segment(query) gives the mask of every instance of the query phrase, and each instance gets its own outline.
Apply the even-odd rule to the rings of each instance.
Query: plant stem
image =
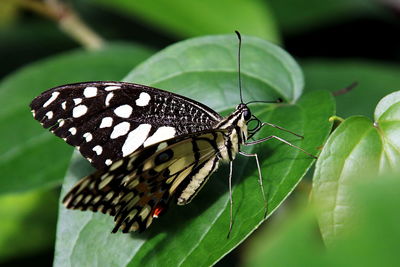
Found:
[[[74,10],[70,7],[58,0],[43,0],[39,1],[25,0],[16,0],[17,3],[22,7],[33,11],[54,21],[58,23],[62,31],[63,31],[87,49],[92,50],[96,50],[100,49],[104,44],[104,40],[86,24],[84,22]]]

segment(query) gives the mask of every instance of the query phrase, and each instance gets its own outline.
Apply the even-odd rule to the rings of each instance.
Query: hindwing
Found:
[[[165,209],[172,197],[176,196],[178,204],[187,204],[201,188],[210,176],[218,167],[221,155],[227,149],[225,145],[226,130],[217,130],[213,129],[181,136],[158,143],[137,151],[122,159],[115,162],[104,170],[100,170],[82,179],[65,197],[63,201],[67,208],[98,211],[109,214],[115,217],[115,225],[114,232],[121,228],[123,232],[142,231],[148,227],[159,213]]]
[[[69,144],[78,148],[82,155],[88,159],[96,169],[104,169],[120,159],[147,146],[176,136],[194,133],[209,129],[221,119],[220,115],[206,106],[191,99],[158,89],[137,84],[118,82],[103,82],[88,82],[72,84],[56,87],[44,92],[33,100],[30,106],[35,117],[45,128],[49,128],[56,135],[62,138]]]

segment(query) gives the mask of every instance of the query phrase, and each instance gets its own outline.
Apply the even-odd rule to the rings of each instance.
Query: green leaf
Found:
[[[9,194],[0,196],[0,263],[10,259],[42,252],[43,250],[50,249],[53,245],[55,237],[56,214],[58,201],[56,192],[49,192],[33,191],[28,193],[16,194]],[[25,231],[20,230],[25,228]]]
[[[400,102],[400,91],[397,91],[386,96],[379,102],[376,108],[374,113],[374,117],[376,121],[380,121],[380,125],[383,121],[391,120],[393,119],[396,121],[398,118],[398,114],[396,114],[398,107],[397,103]],[[394,116],[396,117],[391,117]]]
[[[212,34],[233,33],[234,30],[238,30],[244,34],[257,36],[274,42],[278,42],[279,38],[274,20],[267,3],[260,1],[230,0],[221,0],[217,1],[209,0],[196,1],[174,0],[155,0],[151,1],[139,0],[134,1],[126,0],[116,0],[112,1],[104,0],[91,0],[98,3],[114,8],[132,16],[136,19],[140,18],[151,24],[177,36],[185,37],[189,37]]]
[[[172,202],[169,211],[142,234],[110,234],[114,220],[106,215],[60,209],[55,262],[56,266],[86,265],[94,261],[105,266],[113,265],[126,266],[158,265],[179,266],[208,266],[213,264],[239,244],[264,221],[264,207],[258,180],[257,168],[254,159],[238,156],[234,163],[233,190],[234,209],[233,216],[234,223],[231,235],[227,240],[229,221],[228,166],[224,165],[212,177],[195,199],[188,206],[177,206]],[[323,144],[330,130],[328,119],[334,112],[334,104],[328,92],[314,92],[295,101],[301,93],[302,83],[301,73],[293,59],[278,47],[260,39],[244,36],[242,64],[245,101],[256,100],[269,100],[281,97],[289,101],[285,104],[264,104],[252,105],[254,113],[262,120],[278,124],[305,136],[303,141],[294,136],[276,129],[266,128],[259,134],[258,138],[273,134],[281,136],[312,153],[317,153],[317,148]],[[125,79],[173,91],[204,103],[222,113],[233,110],[239,100],[237,81],[237,43],[234,35],[197,38],[182,42],[169,47],[150,58],[131,72]],[[261,162],[264,181],[267,194],[269,214],[273,212],[291,192],[312,163],[313,159],[293,148],[274,140],[251,147],[249,152],[258,153]],[[90,173],[88,169],[82,170],[82,161],[73,161],[63,187],[62,196],[67,192],[79,178]]]
[[[282,215],[287,219],[278,224],[272,223],[271,227],[265,228],[254,238],[246,248],[243,266],[259,267],[270,266],[276,267],[280,266],[284,267],[289,266],[335,266],[327,264],[324,248],[319,240],[318,232],[316,228],[315,219],[314,215],[308,206],[300,206],[295,210],[285,211],[291,213]]]
[[[400,234],[400,229],[397,224],[400,220],[400,213],[394,212],[400,204],[400,183],[399,176],[400,172],[393,174],[380,175],[379,177],[373,177],[366,182],[362,181],[357,181],[361,184],[355,184],[352,188],[351,193],[354,199],[354,208],[356,212],[353,216],[351,226],[341,239],[337,242],[332,250],[332,257],[338,261],[337,267],[346,265],[351,266],[379,266],[383,265],[388,266],[397,266],[399,257],[398,254],[398,242]]]
[[[38,16],[37,21],[33,19],[24,22],[21,20],[6,27],[0,27],[0,58],[2,58],[2,63],[0,66],[0,73],[1,77],[20,66],[22,66],[29,62],[35,61],[44,57],[50,55],[76,47],[76,42],[70,38],[61,31],[56,23],[52,23],[46,20],[40,19]],[[12,1],[6,0],[6,2],[16,2]]]
[[[31,100],[45,90],[52,87],[68,83],[91,80],[119,80],[133,67],[149,55],[148,51],[140,47],[128,45],[114,45],[97,52],[90,52],[81,50],[70,52],[35,63],[20,70],[4,79],[0,84],[0,131],[2,135],[0,142],[0,193],[12,192],[53,185],[60,182],[67,168],[72,149],[61,140],[42,128],[39,123],[33,119],[28,106]]]
[[[318,218],[322,234],[326,243],[329,244],[348,227],[348,222],[354,211],[351,194],[349,192],[349,184],[352,179],[364,179],[369,176],[373,176],[393,170],[400,170],[400,102],[399,91],[385,97],[378,105],[375,114],[375,123],[365,117],[359,116],[351,117],[342,123],[329,138],[321,154],[317,163],[313,181],[313,199],[318,205]]]
[[[323,245],[318,234],[313,211],[308,207],[303,206],[289,215],[284,222],[272,229],[268,229],[269,236],[262,233],[261,239],[256,243],[260,245],[254,251],[250,251],[246,257],[244,266],[256,267],[269,265],[279,267],[298,266],[398,266],[398,239],[400,232],[398,225],[400,214],[394,211],[400,204],[400,181],[397,174],[378,177],[370,177],[365,181],[358,181],[358,183],[351,183],[351,195],[357,210],[351,217],[352,227],[343,235],[334,242],[333,246],[326,249]]]
[[[335,61],[321,60],[314,60],[310,61],[304,61],[301,65],[305,74],[306,91],[317,90],[323,90],[336,91],[345,88],[354,82],[359,83],[353,90],[345,94],[336,97],[337,105],[337,115],[344,117],[355,115],[363,115],[372,117],[372,108],[381,98],[395,90],[400,90],[400,66],[374,62],[349,60],[339,60]]]
[[[138,83],[147,84],[179,93],[188,95],[194,99],[204,98],[204,90],[208,90],[211,95],[207,96],[205,103],[218,111],[222,111],[228,106],[236,106],[239,101],[237,58],[238,45],[236,35],[228,35],[205,37],[187,40],[167,48],[160,53],[152,57],[125,77],[125,81],[134,81]],[[245,101],[254,100],[274,100],[280,97],[289,102],[295,102],[301,95],[303,88],[303,76],[296,62],[283,50],[273,44],[255,37],[243,36],[241,63],[241,73],[243,80],[243,93]],[[222,102],[221,98],[229,102]]]

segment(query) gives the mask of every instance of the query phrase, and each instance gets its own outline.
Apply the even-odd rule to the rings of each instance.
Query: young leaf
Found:
[[[258,180],[257,168],[253,159],[238,156],[234,163],[233,191],[234,209],[233,219],[234,223],[231,235],[227,240],[229,221],[228,167],[223,165],[212,177],[195,199],[188,206],[177,206],[172,202],[169,211],[143,234],[135,233],[128,235],[110,233],[114,222],[109,216],[87,212],[71,211],[61,207],[57,238],[55,265],[62,266],[73,264],[78,265],[85,265],[89,259],[107,265],[111,264],[136,266],[141,265],[189,265],[204,266],[213,264],[239,244],[264,221],[264,206]],[[334,112],[334,104],[328,92],[314,92],[299,99],[302,88],[302,78],[300,70],[292,58],[279,48],[265,41],[255,38],[243,36],[242,73],[245,101],[256,100],[273,100],[280,97],[290,103],[278,104],[263,104],[251,105],[255,114],[262,120],[278,124],[305,136],[303,141],[294,136],[276,129],[266,128],[255,138],[276,134],[312,153],[317,154],[317,148],[322,145],[330,130],[328,119]],[[172,91],[197,100],[224,114],[233,109],[239,102],[239,92],[237,82],[237,41],[234,35],[197,38],[176,44],[158,53],[132,71],[124,80],[148,85]],[[294,188],[314,160],[297,150],[275,140],[252,146],[249,152],[255,152],[259,154],[268,202],[269,214],[276,209]],[[74,161],[70,169],[63,188],[62,197],[77,180],[91,172],[74,167],[81,161]]]
[[[329,138],[321,154],[317,163],[313,181],[313,199],[318,205],[318,218],[323,238],[327,244],[331,244],[344,230],[354,211],[351,194],[349,192],[349,182],[353,179],[364,179],[369,176],[375,176],[379,174],[400,169],[400,102],[399,91],[384,97],[375,110],[375,123],[365,117],[357,116],[351,117],[342,123]]]

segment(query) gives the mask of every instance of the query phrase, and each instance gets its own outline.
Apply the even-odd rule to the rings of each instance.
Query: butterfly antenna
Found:
[[[239,43],[238,50],[238,81],[240,93],[240,99],[241,103],[243,103],[242,90],[241,72],[241,63],[240,65],[241,59],[241,44],[242,40],[241,38],[241,34],[236,30],[235,32],[238,38]]]
[[[272,101],[258,100],[248,101],[250,102],[244,103],[247,105],[255,103],[281,103],[284,101],[280,98],[277,99]]]

